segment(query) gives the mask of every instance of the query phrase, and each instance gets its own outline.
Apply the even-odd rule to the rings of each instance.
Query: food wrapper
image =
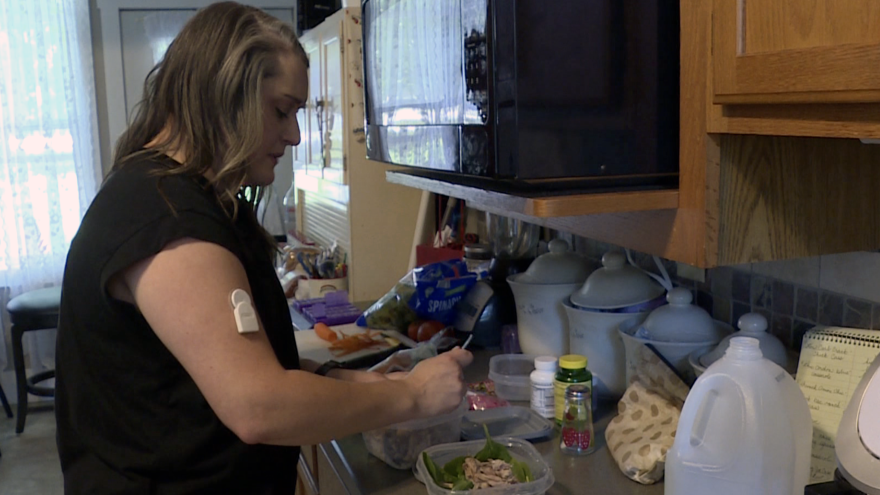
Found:
[[[636,377],[632,379],[618,405],[618,414],[606,428],[605,435],[608,447],[619,468],[628,478],[643,484],[654,484],[664,476],[666,454],[673,443],[682,407],[689,388],[664,360],[647,346],[639,345],[637,351]]]
[[[452,260],[428,264],[413,270],[404,277],[385,295],[363,313],[356,323],[360,326],[378,329],[396,330],[405,334],[410,323],[419,320],[436,320],[448,325],[452,324],[455,318],[455,306],[467,293],[476,282],[479,275],[468,272],[465,262],[461,260]]]

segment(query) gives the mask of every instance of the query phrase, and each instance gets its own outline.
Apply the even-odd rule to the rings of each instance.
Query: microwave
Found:
[[[679,79],[679,2],[670,0],[362,0],[365,109],[367,150],[369,159],[441,172],[448,178],[489,179],[529,188],[563,187],[592,189],[678,187]]]

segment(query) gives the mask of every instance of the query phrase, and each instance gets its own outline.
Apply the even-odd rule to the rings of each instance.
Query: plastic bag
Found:
[[[451,333],[451,328],[436,334],[429,340],[418,344],[415,348],[401,350],[395,352],[379,363],[375,365],[368,370],[385,374],[397,371],[408,371],[415,367],[415,365],[422,361],[438,355],[439,349],[445,348],[453,345],[457,340],[453,337],[447,336],[447,333]]]
[[[452,324],[455,318],[455,306],[467,293],[479,278],[478,274],[468,272],[466,263],[460,259],[429,264],[412,270],[395,285],[393,289],[368,308],[357,321],[357,325],[377,329],[388,329],[397,330],[405,334],[410,323],[417,320],[436,320],[448,325]]]

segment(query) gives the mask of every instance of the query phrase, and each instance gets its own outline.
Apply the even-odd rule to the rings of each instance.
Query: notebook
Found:
[[[796,379],[808,402],[813,422],[812,454],[810,484],[831,481],[837,466],[834,447],[837,430],[844,411],[848,405],[855,389],[866,371],[880,352],[880,331],[835,327],[815,327],[805,334],[801,349]]]

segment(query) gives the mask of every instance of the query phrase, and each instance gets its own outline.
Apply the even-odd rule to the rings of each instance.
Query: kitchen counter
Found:
[[[559,437],[557,432],[549,439],[532,443],[551,467],[556,481],[547,493],[553,495],[588,495],[592,494],[613,495],[659,495],[663,493],[663,483],[645,486],[626,478],[620,471],[605,444],[605,428],[616,413],[616,403],[600,403],[594,422],[597,445],[596,451],[586,456],[577,457],[561,454],[558,444]],[[323,444],[319,446],[342,485],[350,495],[406,495],[428,492],[409,470],[399,470],[392,468],[379,459],[369,454],[360,435],[355,435]],[[498,351],[476,350],[473,364],[466,369],[465,376],[470,383],[487,379],[489,358]],[[325,477],[331,473],[320,473]]]

